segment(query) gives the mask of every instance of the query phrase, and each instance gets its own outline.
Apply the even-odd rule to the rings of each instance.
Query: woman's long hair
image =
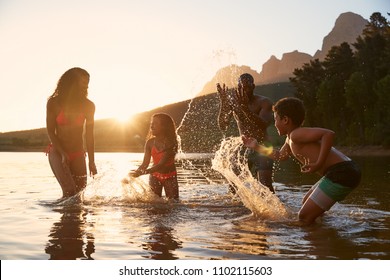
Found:
[[[168,114],[162,113],[157,113],[152,116],[152,118],[157,118],[161,121],[162,129],[163,129],[162,133],[167,143],[171,144],[172,142],[173,146],[169,145],[170,146],[165,148],[173,148],[175,153],[178,151],[178,141],[176,132],[176,128],[175,124],[173,120]],[[148,139],[152,138],[152,134],[150,130],[149,133]]]
[[[80,79],[82,77],[86,77],[89,79],[90,75],[87,71],[83,69],[78,67],[74,67],[66,71],[60,78],[57,84],[57,86],[53,94],[48,98],[50,99],[54,97],[59,97],[60,103],[65,104],[75,104],[80,103],[87,98],[88,91],[82,92],[79,85]]]

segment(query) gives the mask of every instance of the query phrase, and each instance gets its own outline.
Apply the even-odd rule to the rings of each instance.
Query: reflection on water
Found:
[[[105,239],[113,239],[106,246],[116,248],[111,244],[115,241],[125,240],[128,245],[127,252],[112,253],[114,258],[136,258],[164,260],[183,259],[353,259],[389,259],[390,239],[387,233],[390,224],[388,211],[374,210],[363,204],[356,203],[362,191],[364,200],[377,201],[376,205],[382,205],[381,197],[374,196],[372,190],[368,196],[368,186],[364,183],[345,203],[337,204],[314,225],[307,227],[297,227],[295,220],[303,195],[318,178],[312,176],[304,177],[298,172],[294,172],[294,161],[288,166],[280,164],[278,172],[284,174],[281,182],[275,183],[277,195],[268,196],[268,189],[260,185],[244,169],[238,178],[229,165],[231,160],[227,154],[217,154],[206,157],[186,158],[178,161],[178,170],[180,186],[180,202],[174,203],[153,195],[147,184],[147,177],[135,179],[131,178],[120,179],[124,172],[116,173],[117,165],[107,166],[100,179],[96,180],[94,188],[87,189],[81,201],[69,207],[53,208],[63,214],[61,220],[53,225],[46,251],[52,259],[65,258],[69,259],[92,258],[94,238],[91,231],[96,227],[111,227],[103,235]],[[88,224],[88,216],[92,214],[85,209],[94,209],[93,213],[100,217],[98,224]],[[228,193],[228,182],[233,182],[240,187],[235,197]],[[115,184],[108,178],[117,178]],[[236,145],[233,140],[228,145]],[[116,235],[110,235],[111,230]]]
[[[174,227],[175,219],[171,216],[174,210],[170,207],[164,208],[149,208],[147,212],[151,218],[149,221],[150,231],[146,233],[147,237],[146,236],[145,241],[142,245],[142,248],[150,254],[143,257],[147,258],[159,260],[173,260],[178,258],[175,254],[175,250],[176,250],[182,247],[182,243],[175,235],[175,231]]]
[[[2,198],[0,222],[2,229],[0,233],[0,259],[192,259],[196,260],[227,259],[390,259],[390,203],[390,188],[388,181],[390,158],[353,158],[361,165],[363,174],[362,183],[345,201],[336,205],[315,224],[308,227],[299,227],[295,225],[296,214],[300,207],[302,196],[319,177],[301,174],[296,163],[288,162],[279,165],[275,177],[276,196],[288,213],[287,217],[276,208],[271,208],[274,213],[282,213],[281,219],[260,211],[254,214],[258,206],[268,207],[262,198],[253,198],[254,203],[243,201],[255,195],[256,188],[247,183],[242,187],[248,187],[251,195],[242,197],[228,193],[228,180],[212,167],[214,155],[190,154],[178,160],[178,178],[180,190],[180,202],[174,203],[151,196],[147,184],[147,177],[122,183],[127,171],[138,165],[142,159],[142,154],[111,153],[95,155],[100,173],[88,185],[82,196],[61,201],[52,201],[62,194],[44,156],[26,153],[10,154],[10,161],[0,157],[0,194]],[[34,167],[29,169],[22,165],[27,161]]]
[[[277,253],[272,247],[272,236],[266,236],[270,229],[264,221],[257,220],[252,217],[248,217],[240,219],[234,220],[233,219],[231,232],[220,232],[217,239],[219,242],[214,245],[215,249],[227,251],[231,254],[254,255],[257,259],[261,256],[273,255],[273,254]]]
[[[94,239],[90,229],[94,225],[88,222],[88,216],[92,214],[78,202],[68,205],[64,205],[52,210],[61,214],[60,220],[54,223],[50,231],[48,243],[45,248],[45,252],[50,255],[50,260],[68,260],[85,259],[83,260],[94,259],[90,256],[95,252]]]

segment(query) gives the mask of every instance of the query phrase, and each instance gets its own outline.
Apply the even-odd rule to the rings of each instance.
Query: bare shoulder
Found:
[[[264,110],[268,110],[272,111],[273,102],[267,97],[258,95],[255,95],[254,103],[259,107]]]
[[[95,107],[94,101],[93,103],[90,99],[86,99],[86,101],[85,101],[87,106],[94,107]]]
[[[153,138],[149,138],[146,142],[145,146],[149,149],[150,149],[150,151],[153,146],[155,141],[155,137],[151,137]]]
[[[47,109],[50,110],[56,110],[54,109],[58,108],[59,105],[58,100],[56,97],[51,97],[53,98],[49,98],[47,102]]]
[[[261,102],[264,104],[268,106],[272,106],[273,104],[272,100],[269,98],[264,96],[260,96],[261,98]]]
[[[295,128],[292,132],[291,130],[290,137],[291,138],[297,135],[304,134],[310,131],[313,128],[305,127],[299,127]]]
[[[324,134],[334,133],[330,130],[318,127],[299,127],[295,129],[290,133],[290,139],[294,142],[306,142],[304,143],[313,142],[318,142]]]
[[[95,110],[95,105],[91,100],[87,99],[86,98],[85,105],[87,110],[90,111],[94,112]]]
[[[47,106],[53,106],[53,103],[54,105],[57,101],[56,102],[56,97],[50,97],[47,101]]]
[[[262,105],[267,106],[272,106],[273,102],[268,97],[259,95],[255,95],[255,102]]]
[[[155,137],[151,137],[153,138],[149,138],[146,143],[148,145],[153,145],[155,141]]]

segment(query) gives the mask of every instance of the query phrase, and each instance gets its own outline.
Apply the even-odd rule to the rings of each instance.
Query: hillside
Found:
[[[176,123],[184,152],[209,152],[213,151],[222,139],[223,135],[219,130],[217,124],[217,118],[219,107],[219,100],[216,93],[168,105],[135,115],[130,121],[124,124],[112,119],[95,120],[95,150],[99,152],[113,152],[117,151],[138,152],[142,152],[145,139],[148,132],[150,119],[153,114],[158,112],[162,112],[170,114]],[[0,135],[0,151],[43,151],[49,143],[45,128],[40,128],[31,130],[2,133]],[[289,82],[269,85],[257,86],[255,90],[255,94],[260,94],[268,97],[274,101],[286,96],[294,96],[294,90]],[[235,122],[231,122],[231,125],[227,133],[227,136],[238,134]]]

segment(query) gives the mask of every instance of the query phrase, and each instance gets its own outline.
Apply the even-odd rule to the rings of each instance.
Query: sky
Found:
[[[195,97],[207,82],[211,80],[218,70],[231,64],[246,65],[259,72],[266,61],[273,55],[280,59],[282,54],[296,50],[313,55],[322,45],[322,40],[332,29],[336,20],[341,13],[352,12],[360,15],[368,20],[372,13],[379,12],[389,19],[390,5],[389,0],[296,0],[292,1],[270,0],[147,0],[143,1],[127,0],[0,0],[0,132],[4,132],[40,128],[45,127],[46,104],[48,96],[52,94],[61,75],[71,67],[81,67],[90,72],[89,97],[96,105],[95,119],[114,118],[125,120],[138,113]]]

